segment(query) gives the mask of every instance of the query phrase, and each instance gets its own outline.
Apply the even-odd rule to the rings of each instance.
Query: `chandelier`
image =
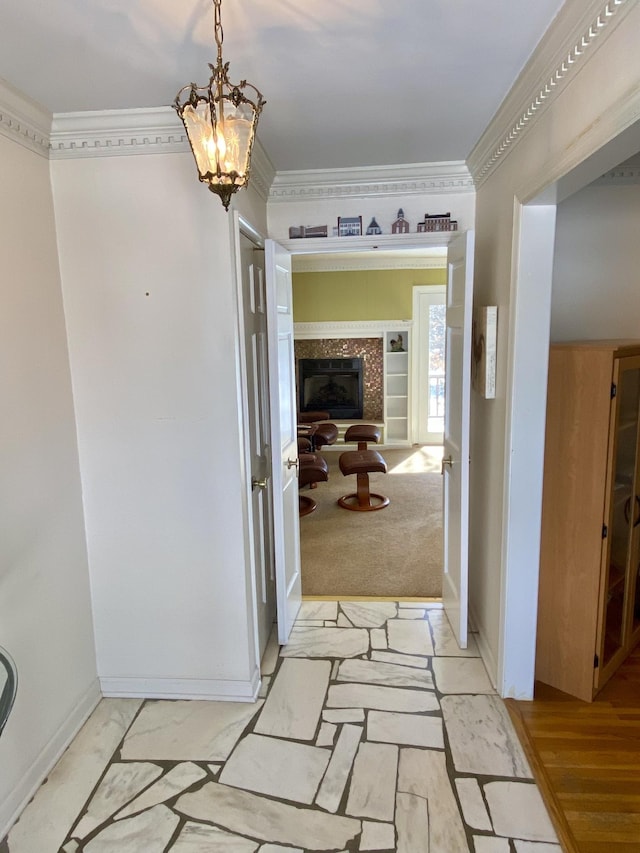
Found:
[[[223,33],[221,19],[221,0],[213,0],[214,10],[214,34],[217,47],[217,64],[208,64],[212,73],[208,85],[200,87],[193,83],[186,85],[178,92],[173,105],[184,125],[198,170],[200,181],[206,183],[211,191],[220,196],[223,206],[228,210],[232,195],[240,188],[248,185],[251,155],[258,119],[265,103],[262,95],[255,87],[244,80],[237,84],[230,83],[228,76],[229,63],[223,63],[222,56]]]

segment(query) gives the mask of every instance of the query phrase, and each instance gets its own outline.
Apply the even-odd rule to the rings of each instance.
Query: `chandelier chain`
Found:
[[[222,54],[223,32],[221,17],[221,0],[213,0],[214,6],[214,35],[217,47],[217,54],[218,64],[222,65]]]

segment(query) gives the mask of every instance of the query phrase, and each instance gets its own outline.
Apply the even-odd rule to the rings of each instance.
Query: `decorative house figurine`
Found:
[[[382,234],[382,230],[376,220],[374,216],[366,230],[366,235],[378,235]]]
[[[349,236],[362,236],[362,216],[358,216],[356,217],[338,217],[338,236],[342,237]]]
[[[423,221],[418,223],[417,228],[417,233],[457,231],[457,221],[451,220],[451,215],[448,211],[447,213],[433,215],[425,214]]]
[[[389,351],[394,352],[405,352],[404,342],[402,333],[397,333],[395,337],[390,339],[389,344]]]
[[[398,211],[397,218],[393,224],[391,229],[393,234],[402,234],[409,233],[410,226],[408,221],[404,217],[404,213],[402,207]]]
[[[291,226],[289,229],[289,238],[292,239],[311,238],[320,237],[327,237],[327,225],[321,226]]]

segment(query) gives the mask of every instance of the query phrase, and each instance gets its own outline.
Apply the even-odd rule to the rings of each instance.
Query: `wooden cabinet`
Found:
[[[536,670],[536,679],[590,702],[640,639],[640,588],[639,576],[640,525],[640,341],[594,341],[552,345],[550,353],[544,476]]]
[[[385,388],[384,397],[385,443],[390,444],[407,444],[409,440],[409,348],[410,334],[408,329],[404,329],[400,332],[385,332],[384,339],[384,384]]]

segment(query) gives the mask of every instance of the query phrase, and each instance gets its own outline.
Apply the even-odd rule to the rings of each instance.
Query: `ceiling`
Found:
[[[460,160],[465,160],[561,5],[561,0],[297,0],[223,0],[224,60],[230,62],[231,81],[246,79],[261,90],[267,101],[257,135],[277,170],[323,169]],[[207,63],[215,60],[212,0],[37,0],[2,0],[0,19],[0,75],[53,112],[132,108],[169,105],[180,87],[190,82],[205,83],[209,75]]]

